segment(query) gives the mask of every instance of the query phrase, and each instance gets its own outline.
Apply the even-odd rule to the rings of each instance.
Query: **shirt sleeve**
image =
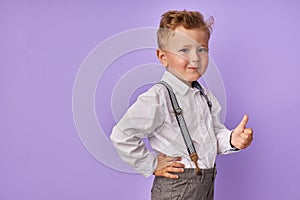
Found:
[[[237,151],[237,149],[232,147],[230,143],[230,139],[232,131],[226,128],[226,127],[220,120],[221,106],[219,102],[215,96],[210,93],[209,95],[212,103],[212,121],[215,135],[217,139],[217,144],[218,154],[229,154]]]
[[[127,163],[131,166],[137,171],[147,177],[152,175],[157,166],[157,158],[146,147],[143,138],[156,134],[158,129],[164,124],[165,114],[164,112],[162,99],[159,93],[159,86],[154,86],[145,93],[139,96],[137,100],[128,110],[122,118],[113,129],[110,137],[113,144],[114,145],[123,161]]]

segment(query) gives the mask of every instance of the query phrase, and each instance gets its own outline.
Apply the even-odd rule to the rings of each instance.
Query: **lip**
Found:
[[[200,68],[198,67],[187,67],[187,69],[192,69],[196,70]]]

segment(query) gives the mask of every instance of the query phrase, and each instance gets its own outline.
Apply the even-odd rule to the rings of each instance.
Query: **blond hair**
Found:
[[[157,37],[158,47],[162,49],[166,46],[169,37],[173,31],[169,31],[171,30],[175,30],[178,26],[182,26],[186,29],[200,29],[204,31],[208,34],[209,39],[212,31],[212,25],[214,21],[213,17],[211,17],[207,20],[205,21],[203,16],[200,12],[196,11],[188,11],[184,10],[182,11],[170,10],[172,11],[165,12],[161,17],[159,28],[157,32]]]

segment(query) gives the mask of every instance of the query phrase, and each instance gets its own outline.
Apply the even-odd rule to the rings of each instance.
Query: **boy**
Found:
[[[198,12],[185,11],[170,11],[163,14],[160,23],[160,27],[157,33],[158,41],[157,57],[166,69],[162,78],[171,88],[175,95],[179,105],[191,139],[198,156],[195,163],[190,159],[181,130],[181,126],[176,118],[167,88],[161,84],[156,84],[138,98],[136,102],[131,106],[123,117],[112,130],[111,139],[122,159],[142,174],[146,176],[155,175],[150,198],[154,200],[171,199],[207,199],[212,200],[214,192],[214,180],[216,172],[215,166],[216,154],[223,154],[248,147],[252,140],[253,131],[246,127],[249,116],[245,115],[240,124],[232,131],[228,130],[220,121],[219,116],[221,108],[219,103],[209,90],[201,88],[197,81],[205,72],[208,65],[208,46],[211,30],[212,21],[204,21],[202,14]],[[148,138],[155,155],[148,150],[142,140],[144,136]],[[198,168],[200,173],[195,173]]]

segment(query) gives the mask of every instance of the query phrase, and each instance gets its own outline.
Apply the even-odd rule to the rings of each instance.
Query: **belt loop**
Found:
[[[213,172],[213,181],[215,178],[217,173],[216,164],[215,162]]]
[[[202,184],[204,179],[205,174],[203,169],[200,169],[201,172],[200,177],[201,175],[201,180],[200,180]]]

